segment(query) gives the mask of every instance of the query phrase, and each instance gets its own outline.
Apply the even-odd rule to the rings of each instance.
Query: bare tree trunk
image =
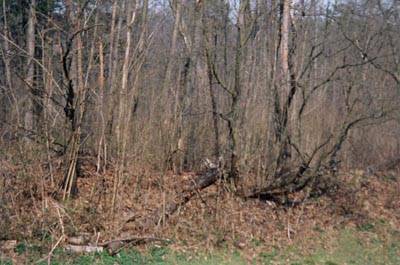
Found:
[[[290,18],[290,0],[281,0],[280,4],[281,16],[278,45],[280,53],[280,59],[282,71],[282,79],[274,79],[274,118],[276,142],[277,151],[274,169],[275,170],[274,175],[282,175],[286,169],[287,170],[285,163],[289,161],[291,154],[290,148],[288,140],[289,134],[288,127],[289,115],[289,111],[292,104],[294,95],[296,91],[296,86],[294,82],[294,77],[291,71],[289,48]],[[280,80],[283,82],[283,89],[279,91],[279,84],[275,83]]]
[[[175,137],[178,132],[177,131],[176,123],[178,111],[178,103],[181,91],[178,87],[182,85],[182,80],[187,79],[187,71],[184,69],[179,73],[180,79],[176,84],[177,85],[172,85],[172,72],[174,65],[178,60],[177,51],[178,38],[179,32],[179,28],[181,23],[182,11],[182,0],[176,0],[172,2],[172,10],[175,14],[175,19],[173,27],[171,42],[167,65],[163,82],[163,92],[165,96],[164,99],[168,101],[169,95],[175,95],[174,103],[170,109],[165,109],[166,113],[165,119],[169,122],[166,123],[167,127],[164,129],[168,132],[169,136],[168,138],[169,142],[167,150],[167,159],[166,164],[163,168],[172,167],[176,173],[180,173],[180,167],[178,161],[182,151],[177,148],[177,142],[175,142]]]
[[[105,103],[105,95],[104,87],[105,89],[104,72],[104,58],[103,51],[104,53],[103,44],[100,39],[98,48],[99,58],[99,75],[98,82],[99,86],[98,107],[98,111],[100,116],[100,120],[101,126],[99,140],[98,145],[96,169],[99,173],[102,168],[104,172],[107,164],[107,144],[106,137],[105,132],[106,134]]]
[[[137,15],[140,7],[139,2],[134,2],[129,13],[126,36],[126,47],[122,72],[122,76],[119,103],[119,112],[116,129],[117,131],[117,145],[118,159],[117,170],[114,181],[112,204],[112,211],[115,212],[117,198],[119,187],[124,171],[126,161],[127,145],[131,127],[130,126],[132,119],[133,112],[135,112],[137,103],[136,92],[140,78],[140,73],[146,56],[147,24],[148,0],[144,0],[142,6],[142,14],[141,18],[142,22],[140,26],[141,33],[137,44],[132,53],[132,33],[133,27],[137,20]],[[129,87],[128,82],[131,74],[133,77],[133,82]],[[133,65],[132,69],[129,68]]]
[[[230,110],[227,121],[228,125],[228,133],[230,149],[230,178],[235,179],[237,178],[239,173],[238,162],[238,153],[239,127],[238,129],[240,106],[239,106],[242,90],[241,70],[244,50],[248,38],[247,34],[249,34],[248,29],[249,31],[248,22],[246,16],[250,9],[250,2],[247,0],[241,0],[240,2],[239,11],[236,24],[237,30],[235,53],[234,68],[234,80],[233,89],[231,95],[231,103]]]
[[[118,73],[119,61],[119,52],[122,23],[124,19],[124,15],[121,11],[125,9],[125,2],[123,1],[114,0],[112,8],[112,13],[110,34],[109,51],[109,60],[108,93],[108,97],[106,97],[106,119],[107,123],[106,136],[106,146],[108,146],[109,155],[111,155],[112,147],[114,147],[112,139],[114,131],[115,121],[115,113],[117,108],[113,107],[118,104],[117,83],[116,78]],[[118,22],[116,20],[118,16]],[[105,159],[106,163],[108,161]]]
[[[284,95],[288,94],[290,87],[289,63],[289,44],[290,22],[290,1],[292,0],[280,0],[282,1],[281,6],[282,4],[281,27],[281,43],[280,48],[281,58],[281,62],[283,73],[283,78],[285,86],[284,85],[285,89],[282,94]]]
[[[27,131],[31,131],[34,129],[33,118],[33,96],[35,87],[34,86],[34,76],[35,66],[33,60],[35,53],[35,33],[36,13],[35,8],[36,10],[36,0],[31,0],[29,11],[28,23],[27,34],[27,41],[26,39],[27,47],[27,53],[28,57],[27,66],[27,73],[26,78],[27,90],[28,90],[26,103],[24,111],[25,111],[24,118],[24,126]]]
[[[70,138],[67,149],[67,169],[63,185],[63,200],[78,193],[77,178],[80,174],[80,158],[82,130],[82,122],[86,111],[87,93],[88,88],[84,79],[83,59],[84,44],[82,38],[82,33],[85,29],[77,15],[73,1],[69,0],[66,3],[67,15],[72,26],[73,32],[67,42],[66,50],[63,56],[63,61],[64,77],[67,82],[66,105],[64,109],[65,114],[71,125]],[[93,40],[91,52],[89,55],[87,73],[88,77],[92,66],[92,60],[95,42]],[[72,56],[70,52],[75,52]],[[96,30],[94,35],[96,37]]]
[[[127,5],[130,9],[129,14],[127,21],[125,51],[124,60],[123,64],[122,73],[121,87],[119,92],[119,96],[118,117],[116,128],[118,161],[117,170],[114,179],[113,191],[112,204],[112,210],[114,214],[118,190],[119,188],[120,180],[123,174],[125,159],[124,140],[125,136],[123,134],[125,129],[123,128],[128,124],[124,124],[124,118],[126,114],[127,108],[126,104],[129,69],[130,55],[131,57],[132,27],[136,18],[136,0],[133,6]]]
[[[214,155],[216,159],[218,159],[220,155],[220,146],[219,133],[218,116],[217,103],[215,94],[214,90],[213,79],[212,66],[208,58],[207,63],[207,70],[209,90],[210,97],[211,101],[212,117],[213,123],[214,137]],[[214,49],[216,45],[216,37],[215,35],[215,38]],[[214,60],[215,62],[215,57]]]
[[[177,53],[177,42],[179,31],[179,26],[181,22],[181,18],[182,6],[181,0],[176,0],[174,1],[175,11],[175,20],[172,35],[170,53],[168,57],[168,62],[163,85],[163,90],[168,92],[173,88],[169,87],[171,86],[171,78],[173,66],[173,64],[177,58],[176,59]]]
[[[15,107],[16,115],[16,123],[17,127],[21,126],[20,121],[20,114],[19,107],[14,91],[15,87],[13,82],[11,72],[10,55],[8,55],[10,49],[8,40],[4,40],[3,44],[4,48],[2,51],[2,56],[4,63],[6,82],[6,88],[4,88],[4,103],[8,97],[9,105]],[[9,28],[7,19],[6,8],[6,1],[3,1],[3,18],[4,28],[3,33],[6,38],[9,38]],[[4,111],[4,115],[3,117],[4,121],[11,121],[11,116],[8,120],[7,114],[13,112],[10,110],[6,110],[7,105],[8,104],[3,104]]]

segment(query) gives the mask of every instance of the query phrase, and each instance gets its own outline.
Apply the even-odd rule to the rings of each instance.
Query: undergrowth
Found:
[[[344,228],[328,232],[321,231],[318,237],[309,238],[301,244],[297,243],[283,247],[276,246],[273,250],[251,255],[240,249],[227,247],[210,251],[200,250],[195,252],[181,251],[166,247],[152,246],[145,250],[129,249],[124,250],[113,257],[106,252],[94,254],[79,255],[68,253],[61,249],[56,249],[52,255],[51,264],[58,265],[68,264],[85,265],[97,264],[102,265],[158,264],[163,265],[176,264],[180,265],[223,264],[255,264],[272,265],[276,264],[287,265],[340,265],[344,264],[363,265],[400,265],[400,231],[393,229],[381,219],[362,227]],[[46,254],[40,246],[19,244],[15,250],[18,255],[25,257],[24,264],[49,264],[47,259],[41,260]],[[4,259],[0,261],[0,265],[23,264]],[[312,241],[315,246],[311,251],[303,246]],[[256,244],[253,248],[258,248],[263,246]]]

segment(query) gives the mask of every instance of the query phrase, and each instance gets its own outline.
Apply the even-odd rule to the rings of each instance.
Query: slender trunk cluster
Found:
[[[26,7],[12,1],[3,1],[1,6],[0,37],[0,96],[0,137],[6,144],[19,140],[20,136],[32,147],[45,150],[45,160],[54,186],[59,186],[64,199],[76,194],[84,163],[93,158],[96,174],[113,175],[109,201],[114,210],[118,209],[120,188],[128,182],[133,168],[160,172],[160,186],[164,192],[166,172],[170,170],[177,174],[202,169],[203,163],[219,165],[221,176],[234,181],[238,192],[242,183],[253,184],[252,194],[282,192],[286,193],[307,188],[315,189],[319,182],[334,178],[341,167],[356,167],[378,159],[392,159],[400,153],[392,142],[398,142],[397,138],[380,139],[376,123],[395,134],[400,128],[395,114],[398,107],[400,37],[396,3],[361,2],[357,4],[347,1],[332,5],[316,0],[295,2],[290,0],[191,1],[183,0],[153,2],[148,0],[58,1],[31,0]],[[62,157],[63,178],[59,180],[57,170],[52,164],[57,157]],[[366,138],[373,151],[364,152]]]

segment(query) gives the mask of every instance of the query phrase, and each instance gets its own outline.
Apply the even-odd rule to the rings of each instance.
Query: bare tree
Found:
[[[160,1],[156,7],[146,0],[54,1],[31,0],[29,8],[12,1],[2,1],[0,65],[0,89],[2,137],[9,143],[20,140],[21,135],[29,136],[31,146],[46,151],[45,158],[54,187],[60,181],[64,199],[76,194],[82,165],[94,157],[97,173],[106,175],[112,170],[113,180],[110,202],[115,214],[119,205],[118,194],[131,172],[139,168],[160,172],[160,187],[166,188],[161,181],[169,170],[177,174],[201,168],[203,160],[211,158],[221,163],[221,174],[239,184],[243,182],[250,186],[250,196],[257,196],[261,193],[286,194],[300,190],[319,191],[335,180],[339,169],[367,166],[376,159],[396,161],[399,151],[388,143],[395,140],[380,140],[377,123],[394,136],[399,130],[397,110],[399,95],[399,23],[397,2],[362,1],[356,4],[346,0],[333,4],[315,0],[295,2],[288,0],[195,1],[191,0]],[[57,180],[57,168],[52,166],[57,156],[63,156],[63,179]],[[218,178],[213,173],[206,183],[210,185]]]
[[[24,124],[25,128],[29,131],[33,131],[33,94],[35,89],[34,84],[35,64],[33,63],[33,59],[35,55],[35,34],[36,12],[35,13],[36,5],[36,0],[31,0],[29,11],[28,23],[27,34],[26,33],[27,39],[26,41],[27,45],[27,70],[26,79],[27,91],[28,91],[27,95],[24,120]]]

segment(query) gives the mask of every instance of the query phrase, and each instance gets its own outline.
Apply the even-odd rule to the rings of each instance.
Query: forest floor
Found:
[[[198,193],[185,205],[181,207],[172,215],[154,225],[142,221],[168,202],[176,200],[184,187],[193,181],[194,173],[186,173],[179,176],[131,169],[121,181],[121,186],[114,214],[111,209],[112,187],[112,170],[103,174],[97,174],[89,163],[85,170],[85,176],[78,180],[79,196],[63,202],[55,191],[62,174],[43,177],[43,166],[34,170],[25,163],[7,162],[2,159],[0,167],[4,179],[0,209],[0,264],[47,264],[50,260],[52,264],[327,264],[400,264],[400,178],[397,173],[387,172],[368,176],[361,170],[352,171],[340,176],[339,188],[332,195],[309,199],[305,202],[288,206],[281,206],[269,201],[257,199],[243,199],[228,192],[223,184],[213,185]],[[94,244],[116,239],[133,237],[152,237],[168,239],[168,243],[151,243],[134,246],[129,245],[117,254],[111,255],[106,252],[95,254],[72,254],[65,250],[69,238],[83,234],[89,236]],[[302,195],[293,195],[293,200]]]
[[[327,232],[321,229],[318,236],[310,238],[284,246],[277,246],[268,251],[259,251],[250,256],[246,253],[249,249],[246,250],[225,246],[209,251],[204,249],[196,252],[176,250],[167,246],[152,245],[141,248],[132,248],[126,249],[113,256],[106,252],[95,254],[83,254],[79,255],[69,253],[60,248],[54,251],[50,264],[70,264],[85,265],[96,264],[109,265],[122,264],[126,265],[131,264],[193,264],[274,264],[309,265],[314,264],[333,265],[337,264],[372,265],[396,265],[400,264],[400,231],[392,229],[389,225],[381,220],[358,228],[345,228]],[[33,244],[27,245],[19,244],[16,249],[17,255],[25,257],[21,263],[22,259],[14,259],[4,257],[0,263],[1,264],[48,264],[48,260],[42,257],[47,255],[42,250],[42,246]],[[263,248],[261,242],[254,241],[247,248],[254,250]]]
[[[134,264],[200,264],[271,264],[310,265],[314,264],[331,265],[351,264],[358,265],[396,265],[400,264],[400,231],[391,229],[389,225],[382,221],[371,223],[362,227],[338,229],[334,231],[319,231],[319,236],[305,239],[301,242],[297,242],[284,246],[277,246],[268,251],[258,251],[249,256],[247,252],[250,248],[253,251],[259,248],[262,249],[261,242],[252,242],[246,249],[232,248],[225,246],[210,251],[203,249],[193,252],[175,249],[167,246],[151,245],[140,248],[132,248],[126,249],[115,255],[110,255],[106,252],[95,254],[72,254],[65,251],[61,248],[55,250],[49,264],[71,264],[84,265],[97,264],[112,265],[119,264],[123,265]],[[15,253],[24,259],[2,257],[0,264],[48,264],[48,259],[42,259],[47,256],[42,246],[33,244],[28,245],[18,244]]]

